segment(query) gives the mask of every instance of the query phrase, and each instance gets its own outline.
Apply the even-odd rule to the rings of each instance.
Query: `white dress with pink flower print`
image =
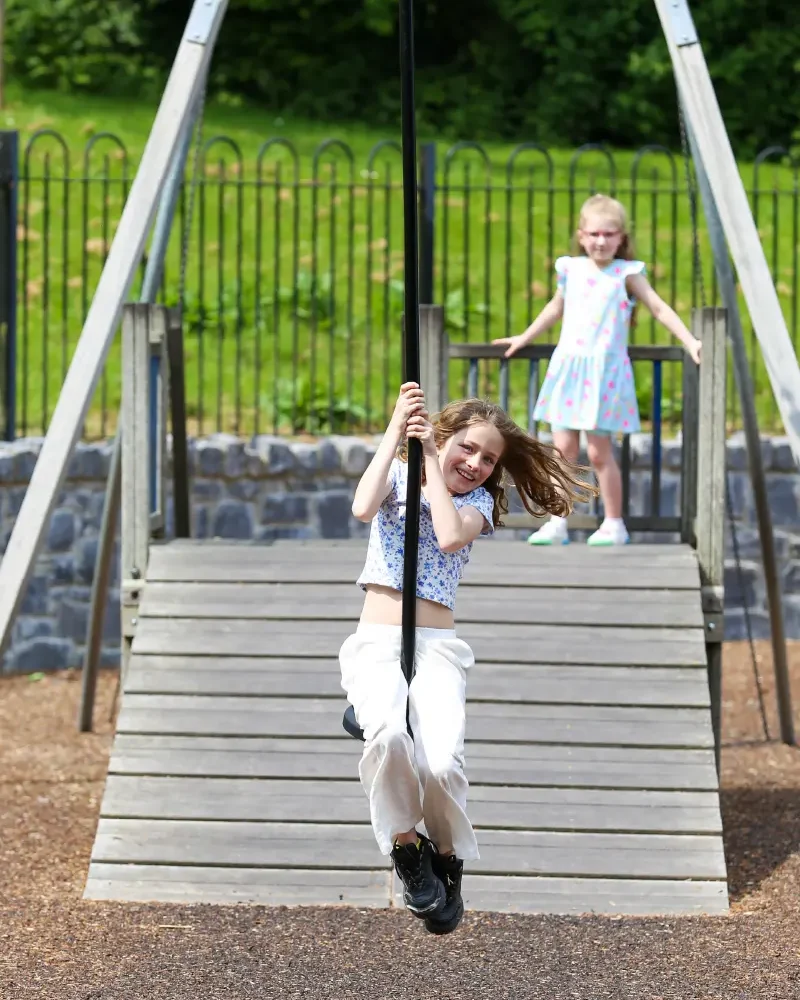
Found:
[[[551,360],[534,412],[534,419],[561,428],[591,431],[632,433],[641,429],[632,369],[627,349],[632,309],[636,301],[627,295],[626,277],[645,273],[645,264],[639,261],[615,260],[602,270],[587,257],[560,257],[555,263],[559,288],[565,299],[561,335]]]

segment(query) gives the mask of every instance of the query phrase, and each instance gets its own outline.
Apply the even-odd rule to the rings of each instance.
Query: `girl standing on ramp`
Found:
[[[454,620],[455,595],[474,540],[481,534],[491,534],[508,508],[505,488],[513,482],[528,512],[566,517],[576,499],[586,500],[592,491],[577,477],[578,470],[561,463],[551,449],[524,433],[498,406],[475,398],[451,403],[430,424],[422,391],[416,382],[407,382],[402,387],[384,438],[357,488],[352,508],[357,519],[372,522],[365,566],[357,582],[366,592],[359,626],[340,648],[341,681],[366,740],[358,774],[369,799],[373,830],[382,853],[390,855],[404,887],[405,906],[433,933],[449,933],[457,927],[463,913],[461,890],[463,862],[479,858],[475,834],[465,811],[468,785],[464,772],[466,674],[475,661],[470,647],[455,635]],[[417,584],[415,673],[409,689],[401,667],[402,586],[408,469],[402,446],[405,438],[417,438],[422,444],[423,468]],[[427,837],[416,830],[424,822]]]
[[[504,356],[509,357],[563,317],[562,331],[534,411],[534,418],[551,424],[555,446],[568,461],[578,461],[580,430],[587,431],[589,458],[597,476],[604,509],[604,521],[587,542],[594,547],[626,544],[630,539],[622,517],[622,477],[613,452],[612,435],[639,431],[640,422],[632,368],[627,350],[631,316],[638,299],[666,329],[684,344],[694,361],[699,365],[701,346],[671,307],[658,296],[645,277],[645,263],[635,260],[624,207],[617,200],[597,194],[582,205],[576,239],[580,255],[561,257],[554,263],[558,278],[556,294],[523,334],[497,340],[493,343],[509,345]],[[534,545],[568,544],[567,520],[556,514],[527,540]]]

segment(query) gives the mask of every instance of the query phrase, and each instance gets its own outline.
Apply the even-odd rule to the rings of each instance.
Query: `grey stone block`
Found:
[[[194,537],[200,540],[209,538],[209,509],[205,506],[200,506],[193,510],[192,515],[192,532]]]
[[[201,475],[211,477],[222,477],[224,474],[226,454],[221,444],[210,439],[198,441],[196,447],[196,454],[197,470]]]
[[[14,624],[12,636],[12,648],[19,643],[42,637],[48,637],[54,634],[55,625],[51,618],[20,616]]]
[[[739,641],[747,639],[747,617],[743,608],[735,608],[727,607],[724,616],[724,635],[725,641]],[[749,617],[752,633],[754,639],[768,639],[770,635],[769,617],[764,611],[750,610]]]
[[[20,439],[12,444],[13,463],[12,474],[14,482],[27,484],[29,482],[36,464],[41,446],[41,440],[35,439]]]
[[[71,548],[75,539],[75,516],[71,510],[62,507],[54,511],[50,524],[47,539],[47,547],[52,552],[65,552]]]
[[[300,472],[313,473],[318,471],[320,467],[320,450],[316,443],[295,443],[292,447],[292,452]]]
[[[740,472],[732,472],[728,474],[727,485],[730,493],[731,503],[734,518],[738,520],[751,520],[753,507],[752,494],[748,474]]]
[[[234,540],[245,540],[252,539],[254,530],[253,514],[251,508],[246,504],[237,500],[229,499],[221,502],[215,513],[213,523],[213,537]]]
[[[783,567],[781,578],[783,592],[787,594],[793,594],[800,593],[800,560],[794,560],[791,561]]]
[[[295,467],[295,457],[292,449],[280,438],[268,435],[259,435],[253,439],[252,448],[262,459],[269,475],[280,475],[290,471]]]
[[[672,439],[662,442],[662,468],[672,471],[680,471],[682,463],[682,445],[680,441]]]
[[[78,656],[74,643],[65,638],[53,637],[39,637],[19,644],[12,648],[7,655],[4,668],[6,673],[26,673],[67,669],[77,664]]]
[[[789,595],[783,597],[784,627],[786,638],[795,640],[800,638],[800,595]]]
[[[242,478],[233,480],[228,483],[228,492],[229,496],[243,501],[251,502],[257,498],[260,489],[260,485],[257,481],[246,478]]]
[[[726,445],[726,461],[728,469],[739,471],[747,470],[748,466],[747,451],[743,432],[737,432],[728,438]]]
[[[763,590],[762,575],[760,566],[752,562],[741,561],[741,573],[737,567],[735,561],[726,560],[724,570],[725,601],[727,606],[736,607],[754,607],[762,601]]]
[[[334,442],[328,440],[324,440],[319,444],[318,453],[318,458],[319,468],[325,472],[330,472],[339,471],[341,467],[341,457],[339,451]]]
[[[368,455],[367,446],[360,438],[341,436],[334,436],[329,439],[337,449],[341,468],[348,476],[360,476],[366,469],[371,459]]]
[[[316,508],[319,526],[320,537],[327,539],[343,539],[351,537],[352,500],[348,493],[331,493],[321,494],[317,499]]]
[[[265,498],[261,515],[261,523],[267,525],[297,522],[306,520],[308,516],[308,498],[302,495],[290,494],[270,494]]]
[[[51,583],[56,585],[72,583],[75,578],[75,560],[72,554],[66,554],[61,556],[57,556],[52,559],[50,564],[51,568]]]
[[[651,468],[653,456],[652,447],[652,434],[636,433],[630,435],[630,449],[632,466],[639,468]]]
[[[307,540],[316,537],[314,532],[309,526],[277,526],[269,525],[258,530],[256,540],[261,543],[269,543],[279,539]]]
[[[121,663],[121,650],[119,646],[105,647],[101,648],[100,663],[100,667],[110,669],[119,668]]]
[[[60,635],[74,640],[79,645],[84,644],[87,636],[90,608],[90,591],[79,588],[71,588],[70,592],[62,597],[58,610],[58,630]],[[121,639],[120,600],[118,591],[111,591],[106,602],[103,629],[103,640],[108,644],[119,643]]]
[[[192,502],[197,501],[216,501],[220,499],[222,495],[222,484],[217,480],[194,480],[191,485],[190,498]]]
[[[19,513],[26,492],[25,488],[12,488],[6,492],[6,516],[15,516]]]
[[[23,599],[20,608],[20,614],[27,615],[43,615],[47,614],[48,581],[46,576],[42,575],[37,575],[30,579]]]
[[[93,581],[99,542],[97,534],[81,538],[76,547],[75,564],[78,579],[82,582],[89,584]],[[114,547],[111,569],[111,577],[115,580],[119,578],[120,568],[119,560],[120,560],[119,542],[117,540]]]
[[[776,437],[772,439],[772,459],[771,466],[773,470],[777,471],[796,472],[797,468],[788,437],[783,436],[781,437]]]
[[[107,478],[113,446],[112,444],[94,444],[80,443],[75,450],[69,465],[67,475],[67,480],[90,480],[105,481]]]
[[[767,489],[769,504],[774,524],[786,526],[797,526],[799,514],[796,490],[797,482],[795,477],[783,474],[776,474],[767,477]]]

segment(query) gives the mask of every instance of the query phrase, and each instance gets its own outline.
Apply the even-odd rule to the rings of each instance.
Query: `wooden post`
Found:
[[[695,546],[695,521],[697,514],[697,486],[699,381],[699,373],[698,368],[687,352],[682,363],[682,414],[681,541],[688,544]]]
[[[713,729],[718,770],[721,726],[721,673],[724,602],[724,539],[726,472],[725,408],[726,392],[726,313],[724,309],[706,308],[693,313],[693,327],[695,334],[702,343],[698,415],[697,464],[697,512],[695,526],[697,553],[700,570]]]
[[[152,500],[150,514],[150,534],[147,544],[154,537],[163,537],[166,526],[166,475],[167,453],[167,415],[169,407],[169,367],[167,358],[168,312],[166,306],[148,306],[149,373],[150,381],[148,388],[151,403],[149,415],[149,432],[150,448],[149,457],[151,474],[150,491]]]
[[[124,307],[122,330],[122,416],[125,432],[122,438],[121,463],[122,468],[121,487],[122,499],[121,550],[122,678],[126,674],[137,623],[139,603],[146,573],[150,539],[149,407],[150,311],[153,307],[143,304],[129,304]]]
[[[800,368],[739,170],[730,143],[687,0],[654,0],[668,46],[676,79],[688,122],[695,138],[736,268],[741,287],[763,355],[775,398],[796,462],[800,465]]]
[[[195,0],[192,11],[111,247],[60,394],[51,423],[0,566],[0,650],[4,647],[34,564],[38,550],[59,493],[76,440],[79,435],[119,321],[120,314],[137,271],[163,187],[207,71],[214,42],[227,6],[227,0]]]
[[[167,337],[167,347],[169,363],[171,422],[172,434],[173,502],[175,526],[175,537],[180,538],[191,538],[191,517],[186,416],[185,377],[182,319],[180,309],[171,309]]]
[[[442,306],[434,305],[420,305],[421,368],[422,386],[425,392],[429,411],[431,415],[441,410],[449,402],[448,381],[448,340],[444,323],[444,311]]]

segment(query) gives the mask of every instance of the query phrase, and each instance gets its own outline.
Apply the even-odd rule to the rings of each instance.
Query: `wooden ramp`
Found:
[[[465,903],[470,909],[518,912],[665,914],[726,912],[728,903],[696,555],[688,546],[635,546],[603,551],[580,546],[541,550],[500,539],[476,543],[459,597],[459,633],[473,647],[477,661],[469,686],[467,746],[470,808],[482,855],[464,878]],[[153,548],[86,889],[87,898],[142,901],[389,906],[398,902],[388,863],[376,848],[356,770],[361,747],[340,728],[345,700],[339,684],[338,649],[357,621],[362,596],[353,583],[364,561],[364,542],[285,542],[266,547],[220,543],[174,542]]]

